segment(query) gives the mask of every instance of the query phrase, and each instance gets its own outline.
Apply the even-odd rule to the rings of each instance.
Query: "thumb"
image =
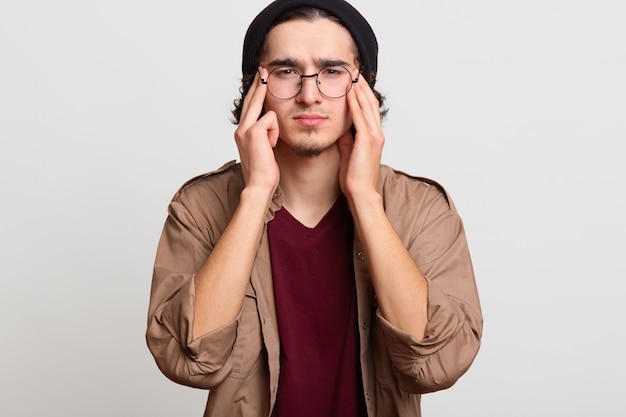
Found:
[[[258,134],[264,133],[267,137],[268,141],[272,148],[276,146],[279,134],[279,127],[276,114],[272,111],[267,111],[263,116],[259,118],[255,125],[255,129],[257,129]]]
[[[276,145],[278,140],[279,134],[279,127],[277,117],[274,111],[268,111],[265,116],[267,116],[267,121],[266,125],[268,136],[268,140],[273,149]]]

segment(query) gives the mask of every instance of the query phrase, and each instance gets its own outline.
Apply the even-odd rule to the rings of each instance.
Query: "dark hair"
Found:
[[[307,21],[314,21],[320,19],[327,19],[335,22],[345,27],[339,19],[333,15],[323,10],[312,7],[299,7],[285,11],[275,20],[269,30],[278,25],[286,22],[301,19]],[[240,97],[234,100],[234,108],[232,112],[234,124],[238,124],[240,120],[243,102],[253,82],[256,72],[249,74],[244,74],[241,80]],[[385,97],[373,87],[372,88],[375,96],[379,102],[381,113],[381,119],[383,119],[387,113],[388,109],[384,107]],[[376,74],[368,69],[364,69],[362,74],[370,86],[374,85],[376,81]],[[265,39],[256,57],[257,64],[266,46]],[[359,62],[358,49],[357,47],[357,62]]]

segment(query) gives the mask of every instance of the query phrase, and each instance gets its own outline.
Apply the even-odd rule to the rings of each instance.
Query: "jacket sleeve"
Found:
[[[213,247],[206,231],[201,230],[192,215],[182,202],[176,196],[169,205],[168,214],[159,243],[154,267],[150,297],[146,338],[147,344],[160,370],[169,378],[178,383],[199,388],[212,388],[224,380],[231,370],[230,357],[236,337],[238,318],[218,329],[192,341],[194,286],[194,275],[204,263]]]
[[[471,261],[463,225],[451,200],[434,186],[429,191],[430,196],[421,202],[419,219],[412,226],[414,231],[406,243],[411,255],[428,281],[428,322],[424,339],[420,340],[394,327],[377,311],[377,318],[382,330],[389,354],[401,389],[413,393],[426,393],[450,387],[469,369],[480,347],[483,319]]]

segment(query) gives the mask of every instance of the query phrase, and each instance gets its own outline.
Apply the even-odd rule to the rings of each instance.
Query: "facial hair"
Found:
[[[305,143],[297,145],[292,149],[296,154],[300,156],[309,158],[318,157],[325,151],[334,145],[334,143],[329,146],[321,146],[313,140],[309,143]],[[312,137],[315,133],[315,128],[307,128],[307,136]]]

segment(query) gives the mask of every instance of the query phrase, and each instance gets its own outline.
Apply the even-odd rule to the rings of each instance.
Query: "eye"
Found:
[[[291,67],[279,67],[272,71],[272,75],[273,75],[278,78],[285,79],[295,78],[299,78],[299,74],[298,72],[295,68]]]
[[[348,71],[344,68],[340,66],[334,66],[330,67],[326,67],[324,68],[320,71],[320,75],[327,78],[332,78],[344,76],[347,72]]]

